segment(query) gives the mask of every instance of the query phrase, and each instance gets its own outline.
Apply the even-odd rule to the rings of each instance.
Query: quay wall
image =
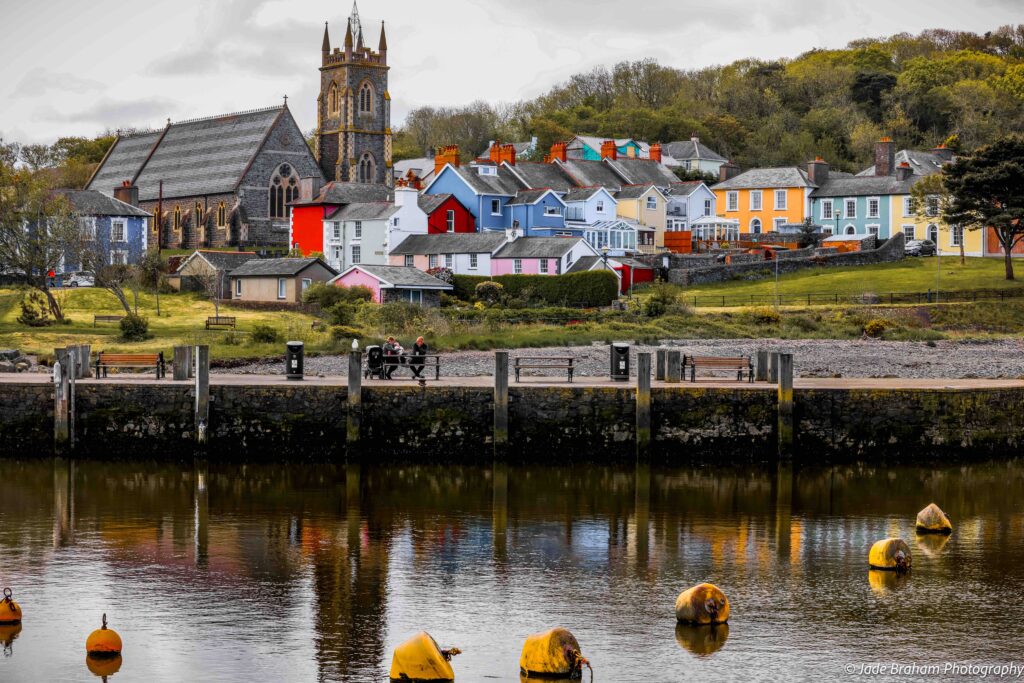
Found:
[[[346,448],[347,388],[300,382],[211,385],[207,452],[213,459],[334,459],[356,457],[433,462],[486,462],[492,458],[493,389],[479,386],[363,386],[359,445]],[[1018,454],[1024,446],[1024,388],[922,389],[798,389],[794,390],[795,461],[832,462],[877,456],[895,460],[927,462],[937,456],[966,459]],[[636,389],[630,384],[607,386],[510,386],[508,459],[582,464],[636,456]],[[701,387],[684,384],[651,388],[651,460],[665,462],[765,461],[777,455],[778,396],[774,386]],[[122,383],[81,382],[76,386],[75,453],[100,457],[190,457],[195,451],[194,392],[186,383],[126,381]],[[49,384],[0,382],[0,456],[49,455],[53,450],[53,386]]]

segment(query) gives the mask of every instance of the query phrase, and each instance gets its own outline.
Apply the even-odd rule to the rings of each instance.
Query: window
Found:
[[[181,225],[181,211],[180,207],[176,206],[173,213],[173,221],[172,225],[174,231],[180,231]]]
[[[927,216],[938,216],[939,212],[939,198],[936,196],[928,196],[926,199],[926,210],[925,212]]]
[[[333,260],[335,264],[340,264],[342,260],[343,256],[343,247],[335,246],[333,249]]]
[[[350,247],[351,253],[351,261],[352,265],[361,263],[361,247],[358,245],[354,245]]]
[[[754,211],[758,211],[762,210],[762,190],[750,191],[750,210]]]
[[[596,203],[596,212],[599,213],[604,213],[605,209],[604,208],[604,201],[599,199]]]
[[[653,195],[647,197],[646,204],[646,208],[649,210],[653,210],[657,209],[657,198]]]
[[[903,198],[903,216],[906,217],[912,216],[915,214],[916,210],[915,202],[913,197],[909,196]]]
[[[561,216],[562,212],[561,208],[557,206],[546,206],[544,214],[546,216]]]
[[[287,291],[287,278],[278,278],[278,286],[277,299],[285,299]]]
[[[202,224],[204,216],[203,204],[201,202],[197,202],[194,204],[195,226],[198,227]]]
[[[916,239],[916,230],[915,226],[911,225],[903,225],[902,230],[905,236],[906,241],[912,241]]]
[[[854,235],[856,234],[856,230],[855,226],[851,225],[847,225],[845,228],[845,234],[848,235]]]
[[[727,211],[733,212],[738,210],[738,192],[734,191],[729,191],[731,192],[727,192]]]
[[[227,213],[226,206],[224,202],[220,202],[217,209],[217,226],[222,228],[226,226],[227,222]]]
[[[778,233],[782,233],[782,227],[785,223],[787,219],[777,217],[773,219],[773,228],[774,232]]]
[[[239,278],[235,280],[235,296],[239,298],[242,294],[242,280]]]
[[[114,219],[111,224],[111,242],[122,242],[126,241],[126,225],[124,220]]]
[[[485,164],[477,167],[478,175],[495,176],[497,175],[497,167]]]
[[[404,298],[411,304],[422,305],[422,290],[405,290]]]
[[[501,215],[501,207],[500,200],[496,199],[491,199],[491,215]]]
[[[934,224],[929,224],[927,231],[927,238],[933,242],[933,243],[938,244],[938,226]]]
[[[710,216],[712,212],[712,200],[707,198],[704,202],[704,211],[703,216]]]
[[[363,183],[372,183],[376,181],[375,163],[372,153],[366,152],[361,156],[358,166],[358,182]]]
[[[332,83],[328,91],[328,111],[330,115],[337,115],[340,110],[340,100],[338,88],[336,83]]]
[[[867,218],[879,218],[880,203],[879,198],[875,197],[870,197],[867,201]]]
[[[549,270],[549,266],[548,259],[541,259],[539,263],[539,272],[542,274],[548,274]]]
[[[446,210],[446,226],[448,232],[455,232],[455,210]]]
[[[844,217],[848,219],[856,217],[856,199],[845,199],[844,203],[845,209],[845,215]]]
[[[775,190],[774,194],[775,202],[775,210],[787,210],[787,191],[783,189],[784,190]]]
[[[127,265],[127,252],[122,250],[114,250],[110,252],[110,261],[111,265]]]
[[[833,229],[830,227],[826,226],[822,226],[821,233],[826,236],[831,236],[833,233]]]
[[[414,255],[405,255],[404,260],[404,265],[407,267],[414,267]]]
[[[96,219],[92,217],[81,217],[79,220],[80,231],[83,239],[88,240],[95,240],[96,236]]]
[[[445,267],[449,269],[453,269],[454,261],[453,254],[444,254],[445,263]]]
[[[826,200],[822,200],[821,207],[821,218],[825,220],[829,220],[833,219],[833,200],[829,199],[824,199]]]
[[[308,278],[303,278],[301,281],[301,293],[305,293],[308,288],[312,285],[312,279]]]
[[[432,254],[428,256],[428,268],[433,269],[438,267],[438,254]]]
[[[750,232],[753,234],[760,234],[762,225],[760,219],[755,218],[750,221]]]
[[[332,222],[332,232],[333,238],[337,240],[341,238],[341,222]]]
[[[400,218],[396,216],[393,220],[393,227],[398,228],[400,224]]]
[[[513,270],[515,274],[520,274],[523,272],[522,267],[522,259],[513,259]]]
[[[354,226],[353,239],[362,239],[362,221],[355,221]]]
[[[962,246],[963,242],[963,226],[952,226],[950,233],[950,242],[951,246],[958,247]]]
[[[269,214],[272,219],[285,219],[288,214],[288,203],[297,199],[299,194],[298,185],[298,180],[289,164],[282,164],[273,175],[271,182],[270,191]]]
[[[874,225],[868,225],[867,228],[869,234],[878,237],[880,230],[880,226],[876,224]]]
[[[469,269],[478,269],[478,254],[474,253],[469,255]]]
[[[374,98],[373,88],[369,82],[363,82],[359,91],[359,105],[358,109],[360,114],[372,114],[373,110]]]

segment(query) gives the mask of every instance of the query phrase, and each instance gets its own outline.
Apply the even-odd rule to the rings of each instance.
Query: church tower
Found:
[[[321,88],[317,103],[318,119],[317,132],[317,159],[327,179],[349,182],[375,183],[392,185],[392,138],[390,124],[390,97],[388,89],[387,45],[383,21],[381,27],[378,48],[375,52],[364,44],[364,32],[355,2],[347,22],[343,48],[332,48],[326,23],[322,47]]]

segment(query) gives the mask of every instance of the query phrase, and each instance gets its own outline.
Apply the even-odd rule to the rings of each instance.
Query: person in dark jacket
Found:
[[[386,368],[384,375],[386,379],[392,379],[392,375],[395,370],[401,361],[401,355],[404,350],[393,336],[389,336],[386,342],[383,346],[384,360],[384,364]]]
[[[422,378],[421,373],[424,368],[425,355],[427,355],[428,347],[423,337],[419,336],[413,347],[410,359],[410,368],[415,378]]]

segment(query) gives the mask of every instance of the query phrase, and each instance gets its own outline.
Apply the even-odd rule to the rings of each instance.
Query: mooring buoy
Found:
[[[565,628],[554,628],[547,631],[528,636],[524,644],[520,659],[520,674],[526,677],[582,678],[582,670],[585,665],[591,672],[591,680],[593,680],[593,670],[588,660],[582,655],[580,646],[574,635]]]
[[[918,534],[952,534],[952,525],[948,517],[935,503],[932,503],[918,513],[916,520],[916,530]]]
[[[5,587],[3,591],[3,599],[0,603],[0,624],[4,625],[19,624],[22,620],[22,609],[20,605],[13,600],[13,593],[11,588]]]
[[[682,592],[677,598],[675,605],[675,610],[677,621],[690,624],[718,624],[727,622],[730,615],[730,604],[723,591],[713,584],[707,583],[701,583]]]
[[[392,681],[428,683],[454,681],[455,677],[450,661],[452,657],[462,653],[458,648],[441,649],[433,637],[423,630],[395,648],[389,676]]]
[[[869,566],[873,569],[895,571],[899,573],[907,572],[911,569],[912,561],[910,548],[902,539],[894,538],[888,538],[876,542],[869,551]]]
[[[107,627],[107,618],[105,612],[102,616],[102,625],[100,629],[95,630],[88,636],[86,644],[87,654],[93,657],[102,658],[110,658],[118,656],[122,651],[122,641],[117,632]]]

